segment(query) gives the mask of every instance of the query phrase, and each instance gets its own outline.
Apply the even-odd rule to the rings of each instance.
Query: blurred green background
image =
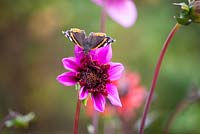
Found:
[[[0,120],[6,115],[9,109],[24,113],[32,111],[36,113],[36,119],[28,129],[4,129],[5,134],[28,133],[34,134],[45,133],[60,134],[73,132],[73,120],[75,111],[77,95],[73,87],[66,87],[60,84],[56,80],[57,76],[65,71],[61,63],[61,58],[73,55],[73,44],[62,35],[61,31],[76,27],[81,29],[85,29],[87,33],[92,31],[97,32],[100,26],[100,16],[101,8],[92,3],[90,0],[41,0],[1,0],[0,3]],[[183,2],[179,0],[140,0],[135,1],[138,11],[138,19],[133,27],[126,29],[113,21],[108,17],[106,25],[106,34],[117,40],[113,45],[113,61],[120,62],[124,64],[130,70],[141,73],[142,84],[149,88],[153,74],[155,65],[163,43],[170,30],[177,23],[172,16],[177,15],[180,8],[172,5],[173,2]],[[200,83],[199,67],[200,67],[199,57],[200,43],[199,39],[200,31],[200,26],[197,24],[193,24],[186,27],[184,26],[178,31],[171,43],[163,63],[158,83],[156,89],[156,93],[151,110],[157,112],[157,118],[145,131],[146,134],[150,133],[162,133],[170,114],[174,111],[182,99],[184,99],[189,89],[194,86],[199,87]],[[200,104],[197,103],[190,106],[183,112],[179,114],[170,129],[171,133],[179,132],[200,133]],[[91,123],[91,119],[86,116],[82,107],[80,121],[80,133],[87,133],[86,126]],[[101,119],[100,128],[102,124]]]

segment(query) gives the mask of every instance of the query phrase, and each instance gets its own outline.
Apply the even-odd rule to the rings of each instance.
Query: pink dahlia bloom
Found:
[[[113,20],[117,22],[123,26],[127,28],[133,25],[135,22],[137,18],[137,10],[135,5],[133,1],[131,0],[92,0],[94,3],[104,8],[106,12]]]
[[[93,103],[95,109],[100,112],[103,112],[105,108],[106,99],[104,98],[106,97],[110,100],[111,104],[115,105],[116,106],[122,106],[121,101],[120,101],[117,89],[115,85],[113,85],[112,81],[119,79],[124,69],[123,65],[119,63],[114,63],[110,61],[112,57],[112,50],[111,45],[108,45],[104,47],[94,50],[92,50],[86,54],[82,51],[84,50],[76,45],[75,46],[75,57],[71,57],[65,58],[62,61],[65,68],[66,69],[70,72],[66,72],[58,76],[57,79],[60,83],[66,86],[71,86],[76,84],[80,84],[79,97],[80,100],[83,100],[87,98],[90,93]]]

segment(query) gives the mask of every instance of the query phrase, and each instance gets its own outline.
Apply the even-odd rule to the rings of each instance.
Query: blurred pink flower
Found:
[[[125,72],[127,73],[124,73],[121,79],[116,83],[119,93],[121,101],[123,106],[122,108],[118,108],[117,111],[119,115],[126,118],[130,118],[130,116],[133,116],[137,113],[135,113],[142,105],[146,97],[147,92],[145,89],[145,87],[140,84],[140,75],[137,73],[129,72]]]
[[[137,10],[135,5],[133,1],[131,0],[92,0],[94,3],[104,8],[106,12],[113,20],[117,22],[123,26],[127,28],[132,26],[135,22],[137,18]]]
[[[112,81],[119,79],[122,73],[124,68],[122,64],[110,62],[110,61],[112,57],[112,50],[111,45],[108,45],[104,47],[98,49],[92,50],[87,53],[84,53],[83,49],[75,45],[75,57],[71,57],[65,58],[62,61],[65,68],[66,69],[70,71],[71,72],[66,72],[58,76],[57,79],[60,83],[66,86],[71,86],[79,83],[81,88],[80,87],[79,94],[79,99],[82,100],[86,99],[90,92],[93,103],[95,110],[102,112],[104,111],[105,107],[106,100],[105,97],[107,97],[113,105],[122,107],[121,102],[119,98],[118,91],[115,85],[112,84]]]

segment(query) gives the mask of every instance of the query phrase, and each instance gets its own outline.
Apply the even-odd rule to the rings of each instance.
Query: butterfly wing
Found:
[[[93,33],[94,32],[90,33],[90,34],[86,40],[87,43],[84,43],[89,45],[89,49],[94,49],[102,47],[114,42],[114,40],[110,37],[105,35],[107,34],[99,32],[97,33]]]
[[[73,28],[67,31],[63,31],[63,33],[69,40],[73,42],[77,45],[82,48],[84,48],[84,41],[86,37],[85,31],[83,30],[81,30],[77,28]]]

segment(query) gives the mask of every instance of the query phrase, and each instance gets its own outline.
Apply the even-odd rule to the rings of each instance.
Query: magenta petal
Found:
[[[76,84],[77,82],[76,77],[76,73],[74,72],[66,72],[62,74],[58,76],[57,75],[57,79],[56,77],[57,81],[66,86],[72,86]]]
[[[84,55],[84,52],[82,48],[77,45],[75,45],[74,50],[75,56],[77,59],[81,59]]]
[[[77,71],[79,68],[79,63],[76,58],[72,57],[68,57],[70,58],[63,58],[62,60],[63,66],[64,64],[65,69],[72,71]]]
[[[103,112],[105,108],[105,102],[106,104],[105,97],[103,95],[99,94],[93,94],[91,95],[92,97],[93,103],[95,110],[100,111],[98,112]]]
[[[80,91],[79,92],[79,99],[82,100],[86,99],[88,95],[88,90],[85,89],[85,87],[81,87]]]
[[[93,58],[95,59],[93,60],[97,60],[101,63],[104,64],[110,62],[110,61],[112,57],[112,49],[111,45],[106,45],[108,46],[102,47],[96,50]]]
[[[137,18],[137,10],[135,5],[132,0],[107,0],[106,4],[105,5],[105,9],[109,16],[114,20],[123,26],[127,28],[133,25],[135,22]]]
[[[93,0],[91,1],[100,6],[102,6],[103,2],[102,0]]]
[[[121,76],[124,69],[124,66],[122,64],[118,63],[110,63],[109,76],[109,78],[112,82],[114,80],[118,80]]]
[[[107,84],[106,87],[108,92],[108,96],[107,96],[111,103],[116,106],[120,106],[121,107],[122,106],[119,96],[118,91],[116,87],[117,86],[115,86],[111,84]]]

